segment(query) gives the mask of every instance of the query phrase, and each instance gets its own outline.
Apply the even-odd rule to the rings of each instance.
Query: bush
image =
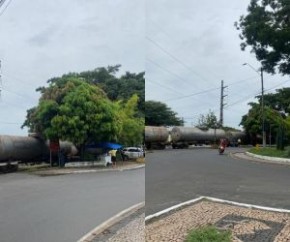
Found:
[[[229,231],[221,231],[216,228],[217,227],[211,226],[206,226],[208,227],[204,227],[197,229],[192,230],[188,235],[185,241],[186,242],[231,242],[231,232]]]

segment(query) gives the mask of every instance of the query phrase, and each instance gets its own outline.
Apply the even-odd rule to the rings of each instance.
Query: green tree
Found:
[[[290,14],[289,16],[290,8],[290,1],[286,0],[251,0],[250,4],[248,7],[248,14],[245,16],[241,16],[239,22],[235,23],[236,28],[241,31],[240,38],[242,39],[241,48],[243,51],[247,46],[251,46],[251,52],[255,53],[257,60],[260,61],[264,70],[269,73],[275,73],[276,66],[281,74],[290,74],[290,41],[289,43],[290,35]]]
[[[138,117],[137,114],[138,97],[135,93],[124,105],[122,101],[117,103],[119,112],[118,111],[119,119],[119,120],[121,124],[121,128],[120,132],[118,136],[118,141],[123,144],[127,146],[130,146],[139,145],[143,143],[144,121],[144,117]]]
[[[289,119],[279,111],[276,110],[268,106],[264,106],[265,124],[265,130],[269,137],[270,133],[272,137],[276,137],[277,149],[283,149],[285,142],[287,135],[289,138]],[[253,103],[248,103],[251,107],[246,115],[243,116],[240,125],[242,125],[249,136],[253,143],[256,143],[256,137],[262,133],[262,128],[261,105],[258,103]]]
[[[181,126],[184,124],[183,120],[177,117],[177,113],[173,111],[165,104],[161,102],[155,101],[146,101],[145,104],[145,111],[146,109],[145,116],[145,125],[150,126],[175,126],[173,125]]]
[[[127,72],[119,77],[116,76],[121,66],[116,64],[115,66],[101,67],[95,69],[91,71],[87,71],[79,73],[70,73],[66,74],[61,77],[51,78],[47,83],[59,83],[61,80],[69,78],[78,78],[88,83],[93,84],[99,87],[104,90],[110,100],[115,101],[120,100],[127,101],[133,96],[131,95],[137,94],[139,98],[138,101],[138,115],[143,118],[145,114],[145,83],[144,72],[138,73],[133,73]],[[39,90],[46,90],[42,86]]]
[[[96,141],[96,142],[105,140],[112,141],[117,139],[117,135],[121,127],[117,120],[117,110],[111,101],[106,96],[103,90],[95,86],[88,84],[77,78],[71,79],[65,78],[58,82],[52,83],[42,94],[38,106],[32,109],[28,110],[27,118],[23,126],[28,126],[32,130],[40,133],[49,139],[59,139],[71,141],[78,145],[83,145],[90,141]]]
[[[220,123],[219,123],[217,118],[213,111],[209,110],[209,113],[205,115],[203,114],[201,114],[198,120],[198,124],[195,126],[201,129],[218,128],[222,127],[221,126]]]
[[[272,93],[266,94],[264,96],[264,103],[265,105],[270,107],[275,110],[285,112],[286,114],[290,114],[290,88],[288,87],[286,88],[278,89],[277,88],[276,93]],[[261,96],[258,96],[259,99],[261,99]]]

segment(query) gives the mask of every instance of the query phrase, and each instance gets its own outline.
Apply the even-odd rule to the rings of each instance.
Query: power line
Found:
[[[172,75],[176,77],[182,81],[189,82],[189,81],[176,74],[169,70],[163,67],[154,61],[150,59],[146,58],[146,61],[150,61],[148,62],[152,63],[157,66],[161,69]],[[191,82],[190,84],[192,84]]]
[[[1,13],[0,11],[0,16],[3,15],[3,14],[12,1],[13,0],[9,0],[8,2],[2,11]],[[0,6],[1,7],[5,1],[6,0],[4,0],[2,4]]]
[[[254,94],[249,95],[242,98],[238,100],[231,104],[227,105],[226,109],[227,108],[233,106],[239,103],[247,100],[251,98],[255,98],[257,95],[261,94],[261,91],[257,92]],[[287,80],[266,90],[267,91],[269,91],[278,87],[279,86],[284,84],[290,81],[290,79]]]
[[[16,125],[22,125],[22,123],[10,122],[8,122],[0,121],[1,124],[7,124],[11,125],[9,124]]]
[[[216,87],[218,88],[215,88],[204,90],[203,91],[191,94],[180,97],[169,99],[163,101],[167,102],[165,101],[170,101],[182,99],[198,95],[210,92],[215,90],[220,89],[220,87]]]
[[[183,94],[180,92],[176,91],[176,89],[174,89],[168,86],[160,84],[159,82],[156,82],[150,79],[146,78],[146,80],[148,80],[153,83],[157,85],[170,91],[175,93],[179,92],[177,93]]]
[[[5,0],[0,0],[0,9],[3,4],[4,4]]]
[[[201,76],[191,68],[184,63],[168,51],[165,49],[160,45],[156,42],[147,36],[146,37],[147,41],[148,40],[161,50],[168,55],[177,62],[181,65],[200,78],[207,82],[209,81],[207,80]]]
[[[6,88],[5,89],[2,85],[2,88],[3,90],[18,96],[24,98],[25,99],[29,99],[35,101],[36,101],[36,99],[29,96],[23,95],[16,92],[10,90]]]

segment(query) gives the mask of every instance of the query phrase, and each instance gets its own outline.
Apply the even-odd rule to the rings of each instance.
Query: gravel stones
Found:
[[[279,213],[247,208],[206,201],[202,201],[200,202],[183,208],[173,212],[166,216],[147,222],[145,230],[146,236],[146,242],[158,242],[162,241],[173,242],[183,242],[191,229],[201,227],[207,225],[214,225],[221,229],[230,229],[233,234],[233,242],[262,242],[275,242],[290,241],[290,214]]]

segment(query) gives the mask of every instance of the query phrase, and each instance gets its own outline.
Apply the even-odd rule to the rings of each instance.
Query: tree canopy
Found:
[[[90,142],[111,141],[120,142],[125,145],[130,145],[141,144],[143,140],[144,118],[140,113],[142,113],[138,107],[140,97],[133,91],[134,87],[128,92],[123,91],[119,92],[116,90],[118,96],[116,100],[109,99],[107,93],[101,87],[83,77],[79,74],[74,74],[70,73],[57,78],[53,78],[48,81],[49,86],[38,88],[41,94],[38,106],[32,108],[27,111],[27,116],[23,126],[27,126],[30,132],[35,132],[49,139],[59,139],[71,141],[78,145],[83,145]],[[116,82],[120,81],[111,74],[112,70],[109,68],[103,70],[101,67],[98,72],[102,78],[115,78]],[[127,73],[123,79],[127,80]],[[133,77],[138,74],[132,74]]]
[[[146,101],[145,104],[145,111],[146,109],[145,118],[145,125],[150,126],[172,126],[176,125],[177,126],[181,126],[184,124],[183,120],[177,117],[177,113],[171,110],[172,109],[165,104],[161,102],[155,101]]]
[[[283,88],[281,89],[277,89],[275,93],[271,93],[264,95],[264,102],[265,130],[267,134],[268,140],[273,138],[280,137],[285,135],[285,139],[290,136],[290,116],[289,118],[290,97],[289,99],[290,88]],[[246,115],[243,116],[240,125],[242,125],[251,138],[253,139],[262,133],[262,127],[261,96],[257,96],[258,103],[249,103],[250,107],[251,107]]]
[[[209,110],[209,113],[205,115],[203,114],[201,114],[198,120],[198,124],[195,126],[201,129],[218,128],[222,127],[221,126],[220,123],[219,123],[217,118],[213,111]]]
[[[257,60],[260,61],[264,70],[269,73],[275,73],[276,66],[281,74],[290,74],[290,20],[290,1],[286,0],[251,0],[250,4],[248,7],[248,14],[245,16],[241,16],[239,22],[235,23],[236,28],[241,31],[240,38],[242,39],[241,48],[243,51],[247,46],[251,46],[251,52],[255,53]]]
[[[40,99],[38,106],[28,111],[27,119],[23,125],[30,127],[30,130],[44,135],[46,138],[53,139],[60,139],[72,141],[76,144],[82,144],[91,140],[97,141],[106,140],[115,140],[120,126],[117,121],[116,113],[116,109],[113,104],[106,96],[103,90],[95,86],[90,85],[76,78],[73,79],[65,79],[58,83],[51,84],[49,88],[47,88]]]
[[[106,93],[108,98],[113,101],[121,100],[128,101],[134,94],[138,94],[138,104],[137,109],[139,117],[144,117],[145,113],[145,83],[144,72],[139,73],[135,73],[127,72],[119,77],[116,76],[121,66],[119,64],[114,66],[102,67],[96,68],[91,71],[86,71],[78,73],[69,73],[64,75],[60,77],[51,78],[47,83],[55,83],[67,78],[79,78],[86,82],[97,86],[101,88]],[[47,88],[41,87],[37,90],[43,92]]]

